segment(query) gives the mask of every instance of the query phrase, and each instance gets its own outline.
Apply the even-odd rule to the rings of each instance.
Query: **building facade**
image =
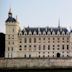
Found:
[[[12,14],[11,9],[9,11],[7,20],[5,21],[6,29],[5,44],[6,45],[5,48],[5,58],[65,58],[72,57],[72,31],[69,32],[67,29],[68,28],[64,28],[59,26],[55,28],[47,27],[36,27],[38,28],[34,27],[35,28],[31,27],[26,27],[22,30],[20,29],[19,22],[18,23],[17,18],[15,18],[17,19],[13,18]]]

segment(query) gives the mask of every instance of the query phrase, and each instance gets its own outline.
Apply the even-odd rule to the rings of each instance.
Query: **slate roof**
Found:
[[[8,17],[6,21],[7,22],[16,22],[16,19],[12,17]]]
[[[24,28],[22,31],[22,33],[23,35],[25,31],[26,31],[28,35],[31,30],[32,34],[33,34],[35,30],[38,35],[39,30],[38,30],[39,28],[42,35],[45,30],[46,33],[46,35],[48,31],[50,31],[52,35],[53,30],[54,31],[56,35],[59,30],[60,34],[62,34],[62,32],[65,32],[65,35],[68,31],[67,28],[58,28],[60,27],[54,28],[44,27],[38,28],[30,27],[26,27],[28,28]]]
[[[71,33],[72,31],[72,30],[70,31]]]

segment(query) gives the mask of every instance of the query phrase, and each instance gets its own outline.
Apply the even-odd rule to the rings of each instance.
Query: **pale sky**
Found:
[[[72,29],[72,0],[0,0],[0,32],[5,32],[5,20],[7,19],[8,15],[9,8],[11,7],[13,15],[13,17],[16,17],[17,14],[18,18],[18,19],[20,23],[21,28],[29,26],[32,27],[44,27],[49,26],[49,27],[53,26],[51,27],[57,27],[58,25],[58,21],[60,17],[60,25],[63,27],[67,27],[69,30],[70,26]]]

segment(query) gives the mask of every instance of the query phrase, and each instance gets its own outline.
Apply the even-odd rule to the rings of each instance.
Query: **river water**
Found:
[[[72,69],[32,69],[34,70],[30,69],[0,69],[0,72],[72,72]]]

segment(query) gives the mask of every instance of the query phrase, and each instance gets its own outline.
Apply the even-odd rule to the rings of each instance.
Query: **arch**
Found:
[[[60,53],[57,53],[57,58],[60,58]]]

